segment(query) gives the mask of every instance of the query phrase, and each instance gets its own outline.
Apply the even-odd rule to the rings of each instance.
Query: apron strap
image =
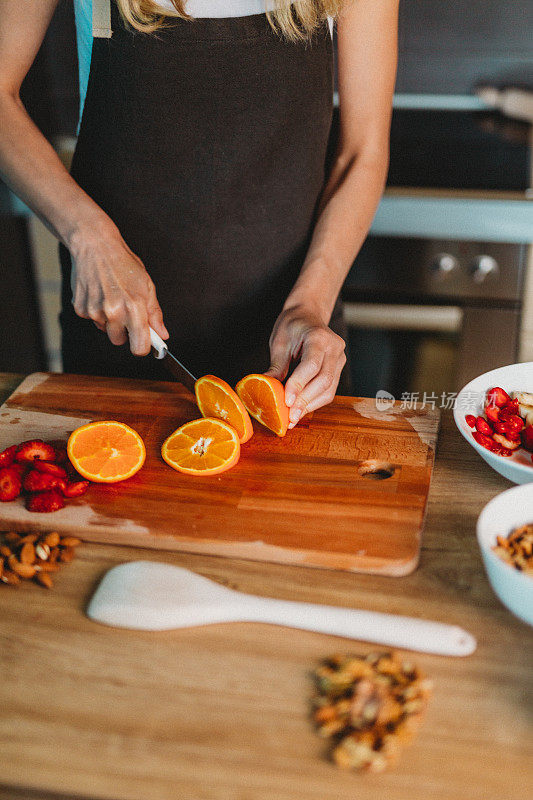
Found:
[[[92,32],[94,38],[111,38],[112,34],[111,23],[111,0],[92,0]]]

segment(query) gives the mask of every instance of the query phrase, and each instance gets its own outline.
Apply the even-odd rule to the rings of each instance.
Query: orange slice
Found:
[[[166,463],[175,469],[185,474],[205,476],[213,475],[226,471],[236,464],[240,456],[240,446],[239,437],[235,429],[225,422],[217,418],[201,418],[184,424],[170,435],[163,444],[161,454]]]
[[[222,419],[236,430],[241,444],[247,442],[253,434],[252,422],[246,409],[239,397],[227,382],[212,375],[206,375],[197,380],[195,386],[195,392],[199,409],[204,417],[214,417]]]
[[[67,445],[68,456],[73,466],[82,476],[91,481],[105,483],[112,483],[124,480],[136,474],[144,463],[146,454],[144,442],[137,432],[125,424],[117,421],[104,421],[87,424],[77,429],[70,435]]]
[[[236,391],[250,414],[261,423],[282,438],[286,434],[289,422],[289,409],[285,402],[285,393],[283,384],[277,379],[263,374],[251,374],[240,380],[236,387]]]

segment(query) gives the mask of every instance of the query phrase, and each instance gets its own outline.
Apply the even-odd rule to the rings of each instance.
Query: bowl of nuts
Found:
[[[498,368],[475,378],[460,391],[455,401],[454,418],[459,431],[484,460],[501,475],[515,483],[522,484],[533,481],[533,362],[525,362]]]
[[[533,483],[521,486],[514,487],[496,496],[482,510],[477,523],[477,537],[488,578],[494,591],[505,606],[520,619],[533,626]]]

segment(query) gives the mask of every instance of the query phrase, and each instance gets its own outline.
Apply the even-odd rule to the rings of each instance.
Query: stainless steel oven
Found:
[[[521,299],[527,248],[524,244],[369,236],[346,281],[343,291],[345,318],[348,325],[351,375],[354,393],[371,397],[381,388],[399,397],[406,392],[433,393],[454,392],[475,376],[494,367],[516,361],[521,311]]]

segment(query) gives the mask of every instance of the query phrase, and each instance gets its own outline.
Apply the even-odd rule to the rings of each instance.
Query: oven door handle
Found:
[[[463,310],[456,306],[383,304],[344,302],[343,307],[344,320],[349,327],[363,329],[372,329],[423,332],[459,333],[462,327],[463,319]]]

